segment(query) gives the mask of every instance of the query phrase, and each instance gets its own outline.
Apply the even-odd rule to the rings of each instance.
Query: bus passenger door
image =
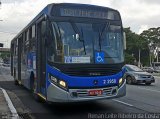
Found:
[[[11,42],[11,51],[10,49],[11,55],[11,70],[10,68],[11,72],[11,76],[13,76],[14,69],[13,71],[14,67],[13,69],[13,62],[14,50],[14,43]]]
[[[39,92],[44,96],[46,96],[46,53],[45,40],[45,36],[46,24],[45,20],[40,20],[42,21],[38,22],[37,27],[37,49],[36,53],[37,69],[37,78],[38,92]]]
[[[18,82],[21,83],[21,60],[22,46],[22,40],[23,40],[21,35],[18,39]]]

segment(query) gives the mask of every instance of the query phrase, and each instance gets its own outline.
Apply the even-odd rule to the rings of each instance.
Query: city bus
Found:
[[[33,93],[35,99],[38,100],[42,99],[48,102],[74,102],[116,98],[121,97],[126,95],[126,81],[123,76],[126,70],[122,68],[124,64],[125,34],[124,35],[121,17],[119,11],[109,8],[100,6],[84,4],[62,3],[57,3],[55,4],[49,4],[21,31],[15,36],[11,42],[11,74],[14,78],[14,83],[17,85],[22,85],[28,89]]]

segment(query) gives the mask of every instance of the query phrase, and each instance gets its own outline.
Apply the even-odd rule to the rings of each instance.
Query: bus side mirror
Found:
[[[127,33],[123,32],[123,42],[124,50],[126,50],[126,34]]]

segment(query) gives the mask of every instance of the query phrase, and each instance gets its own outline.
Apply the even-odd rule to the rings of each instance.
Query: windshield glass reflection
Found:
[[[123,52],[122,37],[121,26],[115,25],[111,25],[107,23],[100,23],[102,24],[96,23],[85,23],[57,22],[53,22],[52,25],[56,32],[57,30],[58,32],[54,34],[59,36],[58,40],[56,40],[57,47],[56,49],[62,50],[64,58],[69,56],[72,57],[88,57],[90,61],[90,62],[87,63],[94,63],[95,52],[104,52],[105,57],[104,58],[105,62],[103,63],[119,63],[123,62]]]

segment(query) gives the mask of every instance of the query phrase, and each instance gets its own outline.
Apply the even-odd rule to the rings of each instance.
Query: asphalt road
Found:
[[[129,118],[137,116],[137,118],[141,118],[142,119],[143,117],[150,118],[160,118],[160,77],[156,77],[156,83],[149,86],[143,85],[144,84],[138,85],[127,85],[127,95],[124,97],[111,100],[104,100],[92,102],[79,103],[59,104],[50,104],[50,105],[43,102],[36,102],[33,97],[31,93],[28,90],[21,86],[15,86],[13,80],[13,79],[10,75],[10,73],[9,68],[0,67],[0,87],[1,87],[8,91],[10,97],[19,114],[25,119],[33,118],[38,119],[73,119],[85,119],[90,118],[94,119],[101,118],[115,118],[119,117],[124,118]],[[155,116],[154,113],[158,113]],[[133,114],[138,113],[135,115]]]

